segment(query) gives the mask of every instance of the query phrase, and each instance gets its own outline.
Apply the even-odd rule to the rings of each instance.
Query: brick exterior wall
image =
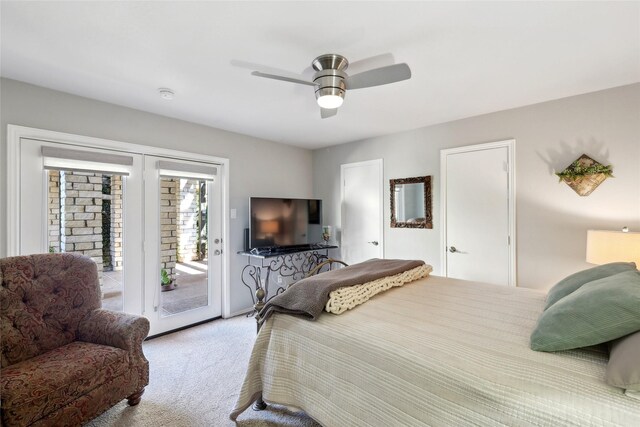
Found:
[[[50,251],[56,252],[60,252],[60,173],[57,171],[48,171],[48,226],[48,247]]]
[[[102,207],[104,199],[109,199],[111,204],[109,225],[110,229],[110,247],[109,252],[113,269],[121,270],[123,265],[122,254],[123,223],[122,214],[122,176],[111,176],[111,194],[102,194],[102,188],[104,176],[98,173],[91,173],[60,171],[48,171],[48,219],[49,249],[55,252],[77,252],[90,257],[97,263],[100,279],[104,270],[103,259],[103,238]]]
[[[180,191],[180,180],[171,178],[160,178],[160,213],[161,235],[161,269],[165,269],[169,275],[173,278],[175,277],[175,270],[177,259],[178,235],[177,221],[179,207],[178,200],[178,195]]]
[[[103,263],[102,252],[102,219],[101,215],[102,203],[102,175],[93,173],[71,172],[60,171],[60,197],[61,215],[60,224],[61,230],[60,251],[81,253],[92,258],[97,263],[100,280],[102,280]]]
[[[197,243],[198,235],[198,191],[199,181],[179,178],[161,178],[160,185],[160,190],[161,253],[161,268],[166,270],[171,277],[175,277],[176,262],[184,262],[198,259]]]
[[[123,224],[123,209],[122,198],[123,194],[122,183],[122,176],[116,175],[111,177],[111,193],[110,197],[111,201],[110,224],[110,249],[111,261],[113,269],[117,271],[122,270],[123,264],[122,254]]]
[[[49,233],[49,246],[56,252],[79,252],[92,258],[97,263],[100,277],[104,269],[103,255],[111,259],[111,267],[115,270],[121,270],[123,266],[122,252],[123,230],[123,181],[121,176],[110,176],[110,194],[103,194],[103,175],[98,173],[66,172],[49,171],[48,225]],[[198,225],[199,181],[175,178],[162,178],[160,182],[161,266],[174,279],[176,272],[176,263],[198,259]],[[106,224],[109,241],[108,254],[103,254],[103,217],[102,206],[105,199],[109,200],[110,206],[109,219]]]
[[[198,232],[198,193],[199,180],[180,179],[180,194],[179,192],[180,205],[178,223],[179,232],[178,237],[178,262],[191,261],[198,258],[197,244]]]

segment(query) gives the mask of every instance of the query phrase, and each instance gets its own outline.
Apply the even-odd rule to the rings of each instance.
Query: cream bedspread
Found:
[[[544,294],[533,290],[495,286],[431,276],[377,296],[365,304],[338,316],[325,313],[314,322],[278,313],[264,325],[257,338],[246,377],[232,417],[236,417],[262,393],[264,400],[301,408],[324,426],[460,426],[464,425],[553,426],[640,426],[640,401],[624,396],[623,390],[609,386],[603,381],[608,356],[596,351],[583,350],[548,353],[535,352],[529,349],[529,337],[544,303]]]

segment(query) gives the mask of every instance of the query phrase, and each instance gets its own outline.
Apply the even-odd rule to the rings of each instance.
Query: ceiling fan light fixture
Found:
[[[344,91],[339,88],[329,87],[331,88],[323,88],[316,91],[316,96],[318,105],[322,108],[328,109],[332,109],[339,108],[343,104],[344,98]]]
[[[317,103],[321,108],[321,118],[325,119],[336,115],[338,109],[343,103],[346,90],[365,88],[384,85],[401,81],[411,78],[411,71],[407,63],[395,64],[364,71],[350,76],[345,72],[349,65],[348,59],[338,54],[326,54],[315,58],[312,62],[312,67],[316,71],[311,81],[304,79],[253,71],[251,75],[298,84],[314,86]]]
[[[328,109],[332,109],[339,108],[343,103],[343,98],[337,95],[325,95],[318,98],[317,101],[318,105],[322,108]]]

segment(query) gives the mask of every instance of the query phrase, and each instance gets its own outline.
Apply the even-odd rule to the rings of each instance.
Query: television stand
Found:
[[[259,257],[273,257],[281,255],[327,249],[333,248],[337,248],[337,246],[332,246],[321,244],[300,244],[302,245],[277,246],[254,248],[248,251],[239,252],[239,254],[256,256]]]
[[[260,311],[266,302],[275,296],[285,291],[286,287],[302,279],[319,264],[329,258],[329,250],[339,248],[335,245],[309,244],[281,247],[258,248],[247,251],[241,251],[237,253],[247,257],[247,265],[243,268],[241,278],[243,285],[250,289],[255,311]]]

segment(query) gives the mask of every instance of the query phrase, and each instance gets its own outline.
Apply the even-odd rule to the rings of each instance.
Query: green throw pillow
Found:
[[[558,282],[548,293],[545,307],[545,311],[556,302],[580,288],[584,284],[623,272],[628,271],[636,271],[636,264],[632,262],[615,262],[602,265],[575,273]]]
[[[604,343],[640,330],[640,272],[628,271],[587,283],[543,312],[531,337],[531,349],[538,351],[557,351],[584,347]]]

